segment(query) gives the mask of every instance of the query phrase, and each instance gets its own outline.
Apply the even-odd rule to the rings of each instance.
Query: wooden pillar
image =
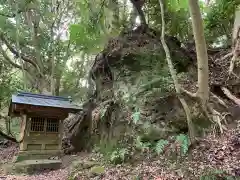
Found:
[[[59,141],[59,145],[58,150],[61,151],[62,145],[63,129],[63,119],[60,119],[59,124],[59,135],[58,133]]]
[[[44,118],[44,135],[46,136],[47,120],[47,118]],[[42,143],[41,148],[41,149],[43,152],[46,148],[46,143]]]
[[[23,140],[26,138],[28,126],[27,116],[24,114],[20,117],[22,118],[21,122],[20,137],[20,141],[22,141],[20,144],[20,151],[24,151],[27,150],[27,145],[25,141]]]

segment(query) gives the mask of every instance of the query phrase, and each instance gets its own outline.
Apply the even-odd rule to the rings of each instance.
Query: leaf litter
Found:
[[[215,136],[214,134],[210,134],[203,139],[195,149],[193,149],[190,156],[177,162],[170,161],[162,156],[152,159],[144,158],[140,161],[137,161],[132,164],[128,163],[117,165],[104,165],[104,173],[96,176],[89,176],[89,169],[83,170],[76,173],[75,178],[77,180],[90,180],[88,179],[97,180],[134,180],[132,179],[141,180],[194,180],[200,179],[200,176],[208,171],[212,170],[225,171],[226,174],[240,180],[240,127],[236,128],[230,128],[220,136]],[[65,156],[63,162],[64,165],[62,169],[51,171],[46,171],[32,175],[4,175],[2,170],[0,173],[0,180],[44,180],[48,179],[57,180],[67,180],[70,175],[71,171],[69,167],[72,161],[78,159],[82,159],[82,161],[87,161],[94,158],[94,154],[81,153],[75,156]],[[0,156],[1,164],[5,164],[6,162],[11,161],[12,157],[17,153],[18,149],[17,144],[11,144],[7,147],[0,147]],[[223,179],[220,174],[217,178]]]

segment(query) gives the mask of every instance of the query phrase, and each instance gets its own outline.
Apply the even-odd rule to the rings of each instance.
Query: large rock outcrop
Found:
[[[165,53],[162,47],[158,33],[150,29],[146,32],[143,32],[141,26],[133,30],[122,32],[118,37],[110,39],[104,50],[97,55],[90,72],[91,78],[95,85],[95,91],[92,97],[91,105],[87,108],[81,114],[74,117],[76,122],[73,128],[69,128],[75,133],[70,133],[70,139],[73,146],[78,150],[82,149],[85,144],[83,142],[85,137],[92,137],[97,134],[102,137],[116,136],[120,136],[126,132],[129,125],[133,123],[132,116],[138,112],[140,114],[136,120],[153,125],[158,129],[164,129],[168,132],[177,131],[187,131],[187,127],[185,115],[177,98],[175,92],[165,59]],[[176,38],[166,36],[166,40],[170,50],[173,62],[182,86],[191,91],[196,91],[197,73],[195,48],[193,44],[183,46]],[[235,93],[239,86],[239,80],[233,75],[230,76],[226,73],[229,66],[229,59],[221,59],[221,57],[228,53],[226,50],[219,49],[209,50],[210,86],[212,92],[226,100],[227,99],[219,87],[224,86],[229,86]]]

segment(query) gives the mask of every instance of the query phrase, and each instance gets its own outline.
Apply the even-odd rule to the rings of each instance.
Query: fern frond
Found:
[[[164,148],[169,142],[166,140],[161,139],[161,140],[158,141],[155,147],[155,151],[156,151],[158,155],[162,153],[164,149]]]
[[[187,152],[189,147],[189,140],[188,136],[184,134],[181,134],[176,137],[176,141],[178,141],[181,146],[181,151],[183,154],[184,156]]]

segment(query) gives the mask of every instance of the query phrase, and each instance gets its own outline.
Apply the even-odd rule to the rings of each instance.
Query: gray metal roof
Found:
[[[68,109],[72,109],[81,110],[82,108],[76,105],[71,102],[71,98],[67,98],[58,96],[52,96],[39,94],[35,94],[23,92],[19,92],[18,94],[12,95],[12,99],[11,101],[12,103],[21,104],[25,104],[38,106],[51,107],[61,108]]]

